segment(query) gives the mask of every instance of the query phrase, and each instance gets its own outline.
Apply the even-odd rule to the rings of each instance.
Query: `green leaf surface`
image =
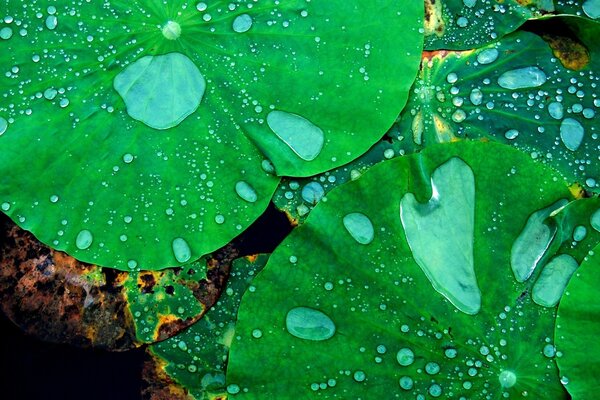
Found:
[[[556,12],[562,14],[570,14],[584,17],[596,20],[600,19],[600,2],[597,0],[555,0]]]
[[[238,259],[234,261],[231,274],[226,289],[218,301],[207,313],[204,317],[189,328],[168,340],[150,346],[150,351],[171,378],[184,388],[192,398],[199,400],[204,399],[213,399],[226,393],[225,380],[225,370],[230,344],[235,335],[235,322],[242,295],[248,288],[254,276],[263,268],[267,261],[267,255],[260,255],[256,257]],[[254,335],[259,335],[258,330]]]
[[[425,34],[426,38],[425,49],[430,50],[448,49],[453,50],[463,50],[481,47],[495,41],[505,35],[514,31],[527,20],[555,10],[553,0],[425,0]]]
[[[555,339],[557,350],[561,355],[557,360],[562,376],[561,380],[574,400],[590,399],[595,398],[600,382],[600,361],[597,356],[600,351],[600,345],[597,339],[600,332],[598,321],[600,317],[600,305],[598,299],[598,287],[600,283],[600,246],[596,246],[587,256],[571,280],[560,303],[557,316]],[[596,223],[600,222],[600,214],[596,214]]]
[[[279,180],[266,171],[295,176],[312,175],[346,163],[364,153],[387,130],[401,110],[417,70],[422,44],[422,6],[418,2],[396,3],[385,1],[360,2],[350,6],[341,0],[310,2],[299,0],[280,2],[259,1],[191,3],[184,1],[98,1],[78,3],[51,0],[30,4],[15,0],[1,0],[4,17],[0,22],[0,64],[5,67],[0,78],[0,208],[43,242],[87,262],[123,269],[156,269],[185,263],[220,247],[247,227],[265,208]]]
[[[562,28],[561,36],[551,35],[546,37],[553,49],[540,36],[523,30],[507,36],[498,42],[473,51],[443,51],[426,53],[407,106],[402,113],[398,131],[400,135],[413,137],[404,141],[406,153],[433,143],[453,141],[457,138],[487,138],[511,145],[530,155],[534,159],[557,168],[571,183],[578,182],[589,190],[598,191],[600,186],[600,147],[598,127],[598,114],[600,106],[598,87],[600,64],[600,49],[595,38],[600,32],[600,24],[574,17],[568,18],[553,18],[545,23]],[[573,34],[587,32],[579,35],[584,44],[568,36],[569,28],[573,28]],[[566,68],[563,63],[576,69]]]
[[[553,171],[506,145],[471,141],[433,146],[416,155],[401,157],[376,165],[357,180],[331,191],[304,223],[273,253],[265,270],[252,282],[256,289],[246,294],[240,309],[227,372],[228,391],[236,398],[432,398],[467,399],[538,398],[567,399],[552,354],[542,351],[551,347],[556,307],[541,307],[530,296],[537,279],[517,282],[511,268],[511,249],[519,236],[528,235],[525,228],[531,215],[561,200],[573,199],[566,183]],[[344,225],[345,217],[359,213],[363,215],[362,224]],[[356,241],[357,235],[373,228],[373,241]],[[472,226],[451,213],[474,216]],[[528,238],[533,245],[541,240],[535,235]],[[263,333],[258,339],[251,333],[258,329]],[[471,261],[474,275],[462,271],[469,270]]]

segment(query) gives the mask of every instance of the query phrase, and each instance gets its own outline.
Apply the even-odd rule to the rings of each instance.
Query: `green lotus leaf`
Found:
[[[310,2],[296,0],[284,2],[244,1],[235,3],[171,1],[85,2],[46,1],[33,4],[15,0],[2,0],[4,17],[0,22],[0,63],[5,68],[0,80],[0,209],[45,243],[85,261],[124,270],[153,269],[185,264],[229,242],[263,212],[279,180],[272,173],[296,176],[312,175],[346,163],[365,152],[388,129],[402,108],[418,67],[422,43],[422,7],[419,3],[361,2],[351,7],[341,0]]]
[[[540,162],[549,164],[558,169],[571,183],[578,182],[589,190],[598,191],[600,186],[598,112],[600,105],[597,88],[600,48],[592,35],[600,33],[600,25],[581,18],[553,18],[545,23],[562,27],[563,36],[545,35],[550,47],[538,34],[522,31],[516,32],[497,42],[476,50],[466,51],[443,51],[426,53],[408,105],[402,113],[398,131],[401,135],[413,137],[404,141],[406,153],[436,142],[449,142],[459,138],[487,138],[512,145]],[[585,32],[578,41],[567,35],[570,27],[574,34]]]
[[[598,286],[600,282],[600,244],[590,252],[572,278],[562,299],[558,310],[555,335],[557,354],[561,355],[557,360],[562,376],[561,380],[574,400],[594,398],[600,381],[600,362],[596,356],[600,350],[600,345],[597,339],[599,332],[598,318],[600,317],[600,307],[598,301]],[[594,217],[596,229],[600,228],[600,214],[596,213]]]
[[[241,304],[227,372],[228,393],[235,398],[405,398],[567,398],[553,356],[547,351],[552,345],[556,307],[536,305],[531,293],[540,275],[538,266],[524,283],[517,280],[511,265],[511,253],[524,248],[515,243],[525,242],[538,249],[545,239],[528,222],[541,211],[551,208],[550,217],[574,197],[559,174],[509,146],[491,142],[462,141],[453,144],[433,145],[417,155],[396,158],[374,166],[359,179],[332,190],[327,197],[272,255],[268,264],[252,283],[255,290],[246,293]],[[252,335],[258,329],[263,335]]]
[[[555,0],[556,12],[562,14],[569,14],[576,15],[596,20],[600,19],[600,2],[597,0]]]
[[[230,344],[235,335],[235,322],[242,295],[248,288],[254,276],[263,268],[267,261],[267,255],[260,255],[256,257],[238,259],[234,261],[231,274],[226,289],[218,301],[207,313],[203,318],[184,331],[169,339],[149,347],[149,352],[162,367],[170,377],[176,381],[193,399],[213,399],[226,394],[225,377],[226,365]],[[255,331],[254,336],[260,335],[259,331]]]
[[[456,50],[463,50],[481,47],[495,41],[505,35],[514,31],[527,20],[555,10],[555,6],[553,0],[458,0],[425,0],[425,48],[429,50],[447,49]]]

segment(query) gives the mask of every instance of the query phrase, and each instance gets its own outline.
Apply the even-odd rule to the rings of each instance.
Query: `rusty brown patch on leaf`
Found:
[[[548,43],[552,50],[555,57],[560,60],[561,63],[565,68],[578,71],[586,67],[590,61],[590,55],[588,50],[582,43],[575,39],[566,36],[562,36],[546,34],[541,37]]]
[[[424,24],[425,36],[430,36],[434,34],[440,37],[444,34],[445,30],[445,23],[443,17],[443,5],[441,0],[425,0],[425,7]]]
[[[159,358],[154,356],[151,351],[147,350],[147,357],[143,367],[142,376],[142,398],[145,400],[193,400],[193,398],[186,389],[169,377],[165,370],[166,363]]]

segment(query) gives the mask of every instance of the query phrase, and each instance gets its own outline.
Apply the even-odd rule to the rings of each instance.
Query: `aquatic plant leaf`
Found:
[[[215,305],[205,314],[203,318],[187,329],[167,340],[150,346],[148,352],[154,358],[154,363],[162,369],[193,399],[212,399],[226,394],[225,373],[230,344],[235,336],[235,323],[239,305],[242,295],[248,288],[253,278],[264,266],[269,258],[265,255],[238,259],[234,261],[230,277],[225,290]],[[253,336],[259,336],[263,332],[255,331]]]
[[[240,309],[227,372],[228,393],[234,398],[400,398],[407,396],[429,398],[531,398],[567,399],[554,360],[543,354],[543,349],[552,342],[555,308],[539,306],[532,300],[531,291],[536,279],[520,283],[514,278],[510,265],[511,247],[532,213],[562,199],[571,200],[573,196],[567,185],[554,170],[533,161],[526,155],[505,145],[491,142],[461,141],[456,143],[430,146],[419,154],[397,158],[376,165],[358,179],[333,190],[310,214],[305,223],[295,230],[272,255],[268,264],[252,283],[256,290],[245,293]],[[411,192],[421,205],[449,193],[436,189],[436,171],[460,160],[474,175],[475,198],[473,204],[454,195],[457,207],[472,208],[474,213],[473,250],[474,269],[481,295],[481,308],[471,315],[453,304],[444,291],[437,288],[414,258],[411,241],[426,241],[433,253],[440,243],[459,240],[452,235],[464,227],[451,217],[428,221],[428,225],[447,224],[447,236],[439,236],[437,228],[421,224],[421,236],[415,236],[401,219],[401,200]],[[343,225],[343,218],[350,213],[363,213],[374,228],[374,239],[368,244],[359,244]],[[299,309],[317,310],[321,314],[312,332],[298,335],[296,327],[286,323],[286,316]],[[442,268],[451,276],[456,266],[439,257],[424,261],[426,268]],[[458,173],[446,179],[454,185],[466,184]],[[331,323],[336,328],[332,336],[323,334],[325,328],[331,332]],[[251,334],[258,329],[263,333],[259,338]],[[447,286],[454,294],[460,289]]]
[[[502,1],[480,0],[425,0],[425,49],[430,50],[444,49],[455,50],[463,50],[481,47],[495,41],[505,35],[514,31],[527,20],[554,11],[554,0],[510,0]]]
[[[560,14],[570,14],[592,19],[593,20],[600,20],[600,2],[597,0],[555,0],[556,12]]]
[[[568,284],[565,294],[561,299],[557,314],[555,338],[557,351],[560,356],[557,361],[562,376],[561,380],[574,400],[580,400],[594,398],[600,383],[600,360],[598,356],[600,352],[600,344],[597,339],[600,332],[598,321],[600,317],[600,305],[598,299],[598,287],[600,283],[600,245],[591,250]]]
[[[422,43],[422,5],[412,2],[399,4],[387,1],[360,2],[351,7],[340,0],[324,2],[287,1],[283,3],[263,0],[230,4],[178,1],[94,1],[75,4],[61,0],[29,5],[17,0],[3,0],[0,24],[0,64],[6,67],[0,78],[0,209],[43,242],[83,261],[124,270],[155,269],[184,264],[225,245],[263,212],[279,180],[273,173],[295,176],[312,175],[349,162],[368,149],[391,125],[404,104],[418,67]]]
[[[548,28],[554,24],[562,29],[562,36],[544,35],[545,39],[533,33],[520,31],[507,36],[497,42],[475,50],[426,52],[408,104],[402,113],[398,131],[400,136],[413,136],[404,140],[404,152],[410,152],[433,143],[453,141],[457,138],[487,138],[514,146],[539,161],[557,168],[571,183],[578,182],[590,191],[600,191],[600,178],[598,116],[600,105],[598,89],[600,47],[590,34],[600,35],[600,24],[580,18],[552,18],[544,22]],[[581,41],[566,36],[571,28]]]

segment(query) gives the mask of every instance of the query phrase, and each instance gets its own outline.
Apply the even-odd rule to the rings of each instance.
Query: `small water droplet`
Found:
[[[415,357],[414,353],[411,349],[407,348],[401,348],[397,353],[396,358],[399,365],[404,366],[408,366],[412,364],[413,364]]]
[[[335,325],[331,319],[321,311],[306,307],[297,307],[290,310],[286,316],[286,328],[289,333],[294,336],[301,339],[316,341],[322,341],[331,338],[335,333],[336,329]]]
[[[238,33],[242,33],[246,32],[250,30],[253,24],[253,20],[251,16],[247,14],[241,14],[236,17],[233,22],[232,27],[234,31]]]
[[[53,30],[56,28],[58,24],[58,20],[56,16],[52,15],[51,15],[47,17],[45,21],[45,24],[48,29]]]
[[[215,216],[215,222],[218,224],[223,224],[225,220],[225,217],[222,215],[219,214]]]
[[[134,156],[131,154],[128,153],[123,155],[123,162],[127,164],[131,163],[134,159]]]
[[[8,40],[9,39],[13,36],[13,30],[9,27],[5,27],[1,29],[0,30],[0,38],[4,40]]]
[[[473,89],[470,94],[469,98],[472,104],[476,106],[481,105],[483,100],[483,94],[481,90],[477,89]]]
[[[239,393],[241,389],[240,388],[238,385],[234,384],[231,384],[227,386],[227,392],[230,394],[235,394]]]
[[[524,68],[516,69],[505,72],[498,79],[498,84],[502,87],[509,90],[537,87],[541,86],[546,82],[547,78],[544,72],[539,67],[526,67]]]
[[[259,329],[254,329],[252,332],[252,337],[257,339],[262,337],[263,335],[262,331]]]
[[[235,185],[235,190],[238,196],[242,199],[250,203],[253,203],[257,201],[258,197],[257,193],[251,185],[244,181],[238,181]]]
[[[414,382],[412,378],[407,376],[402,376],[399,380],[399,384],[402,389],[405,390],[410,390],[413,388],[414,384]]]
[[[353,379],[357,382],[361,382],[365,381],[366,377],[366,375],[363,371],[357,370],[359,371],[355,371],[353,375]]]
[[[498,56],[499,56],[499,52],[497,49],[493,48],[491,49],[486,49],[482,51],[477,55],[477,59],[478,63],[483,65],[492,63],[497,60]]]
[[[519,134],[519,131],[515,129],[511,129],[505,132],[505,138],[509,140],[513,140],[517,138]]]
[[[128,260],[127,264],[128,268],[133,270],[134,269],[136,268],[138,264],[137,261],[133,260]]]
[[[298,115],[282,111],[274,110],[267,115],[267,123],[270,128],[276,135],[280,139],[297,155],[302,159],[306,161],[313,161],[320,153],[324,144],[324,133],[320,128],[305,118]]]
[[[556,350],[555,346],[551,344],[548,344],[544,346],[543,351],[544,356],[551,358],[555,356],[556,354]]]
[[[177,261],[181,263],[184,263],[190,260],[192,255],[190,247],[186,240],[182,238],[177,238],[172,241],[172,247],[173,253]]]
[[[11,207],[11,204],[7,202],[3,202],[0,207],[1,207],[2,211],[9,211]]]
[[[372,242],[374,238],[374,228],[372,223],[370,219],[365,215],[361,213],[350,213],[343,218],[343,222],[344,226],[349,233],[357,242],[361,244],[366,245]]]
[[[548,105],[548,111],[551,117],[557,120],[559,120],[563,118],[564,114],[564,109],[562,103],[558,102],[553,102]]]
[[[59,199],[60,198],[56,195],[51,195],[49,200],[53,203],[57,203]]]
[[[311,205],[315,205],[323,198],[324,194],[324,188],[320,183],[316,182],[309,182],[302,190],[301,195],[304,200]]]
[[[429,394],[433,397],[437,397],[441,396],[442,393],[442,389],[440,385],[435,383],[431,385],[428,390]]]
[[[76,238],[76,239],[75,243],[77,248],[81,250],[84,250],[90,247],[93,241],[93,237],[92,233],[88,230],[83,229],[79,232]]]
[[[0,136],[4,134],[7,131],[8,127],[8,121],[5,119],[1,117],[0,118]]]
[[[560,136],[563,143],[567,148],[572,151],[576,151],[582,143],[584,136],[584,129],[582,125],[576,120],[572,118],[567,118],[562,121],[560,128]]]
[[[181,28],[180,24],[174,21],[167,21],[167,22],[162,28],[162,33],[165,38],[169,40],[174,40],[178,39],[181,35]]]
[[[573,240],[578,242],[584,240],[587,234],[587,229],[584,225],[580,225],[576,227],[575,226],[573,233]]]
[[[515,373],[511,371],[505,370],[503,370],[499,375],[499,381],[502,387],[505,388],[509,388],[513,387],[516,383],[517,381],[517,377]]]
[[[440,365],[435,362],[428,362],[425,366],[425,370],[427,374],[432,375],[439,373],[440,369]]]

